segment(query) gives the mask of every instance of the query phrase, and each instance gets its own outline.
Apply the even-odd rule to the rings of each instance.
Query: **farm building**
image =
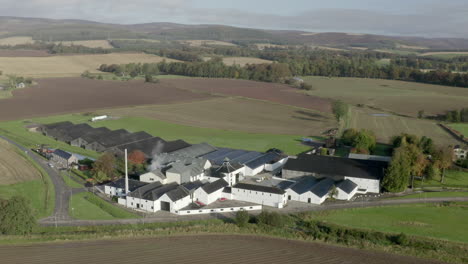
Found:
[[[103,127],[99,127],[101,128],[95,128],[87,132],[74,139],[70,142],[70,145],[78,147],[84,147],[89,144],[96,141],[101,137],[106,135],[112,131],[107,128]]]
[[[117,156],[123,156],[124,150],[126,149],[130,152],[136,150],[140,150],[145,154],[147,158],[150,158],[157,154],[166,153],[170,153],[174,151],[179,150],[191,146],[191,145],[186,142],[182,140],[177,140],[168,142],[158,137],[152,137],[150,138],[131,143],[118,145],[110,151],[114,152]]]
[[[189,190],[187,190],[184,186],[180,185],[175,188],[176,189],[171,190],[160,197],[160,210],[167,211],[174,213],[177,213],[177,211],[187,206],[192,203],[192,201]]]
[[[468,148],[464,148],[459,145],[456,145],[453,150],[454,158],[454,160],[467,159],[468,159]]]
[[[125,178],[122,178],[105,185],[104,187],[105,194],[109,195],[110,196],[125,196]],[[131,192],[135,190],[148,184],[148,183],[143,182],[130,179],[128,181],[129,192]]]
[[[311,190],[316,183],[317,185],[317,180],[313,177],[304,177],[292,185],[288,188],[286,190],[288,196],[288,200],[292,200],[302,202],[311,203],[313,198],[314,194],[312,194]]]
[[[260,173],[265,170],[269,171],[273,171],[283,166],[286,162],[288,158],[287,156],[277,153],[272,151],[264,154],[244,164],[245,168],[244,176],[254,176]]]
[[[68,121],[64,121],[66,122],[61,122],[50,124],[43,125],[42,130],[43,134],[49,137],[51,137],[57,140],[63,131],[63,129],[65,129],[74,125],[74,124]]]
[[[228,182],[229,186],[233,186],[238,182],[243,179],[244,166],[238,163],[231,163],[227,158],[223,164],[224,165],[218,166],[214,166],[209,169],[205,171],[205,178],[211,182],[216,181],[219,179],[223,179]]]
[[[351,159],[335,157],[311,155],[301,155],[294,159],[289,159],[283,168],[282,173],[282,178],[291,179],[307,176],[312,176],[318,179],[329,178],[337,182],[349,179],[358,185],[358,193],[368,193],[366,192],[376,193],[380,193],[380,182],[384,176],[384,172],[388,165],[387,162],[368,160]]]
[[[130,208],[139,209],[150,212],[156,212],[162,209],[160,199],[165,193],[175,189],[179,186],[177,183],[172,183],[167,185],[163,185],[159,182],[155,182],[141,187],[128,194],[125,201],[125,205]],[[166,209],[166,206],[162,207]]]
[[[78,158],[74,155],[68,152],[58,149],[57,149],[52,153],[51,154],[51,160],[57,167],[62,168],[67,168],[71,165],[78,162]]]
[[[348,179],[337,184],[336,187],[337,193],[335,198],[339,200],[350,200],[356,193],[358,189],[358,185],[352,181]]]
[[[170,168],[167,169],[165,173],[166,177],[168,183],[172,182],[176,182],[180,184],[182,183],[193,182],[198,180],[202,180],[204,176],[205,166],[208,166],[209,161],[202,159],[192,159],[191,161],[185,162],[184,161],[176,162],[170,165]]]
[[[126,143],[125,141],[125,137],[126,137],[131,133],[124,129],[118,129],[120,130],[115,130],[103,135],[95,139],[95,141],[85,145],[85,148],[91,150],[98,152],[103,152],[115,146],[121,145]]]
[[[221,198],[222,198],[223,194],[223,190],[228,186],[228,184],[224,179],[220,179],[214,182],[208,183],[207,183],[194,191],[193,197],[194,201],[197,201],[205,205],[208,205],[212,203]]]
[[[279,208],[283,208],[287,203],[287,199],[285,191],[277,187],[264,186],[252,184],[243,183],[239,183],[231,188],[232,192],[233,199],[241,201],[249,202]]]

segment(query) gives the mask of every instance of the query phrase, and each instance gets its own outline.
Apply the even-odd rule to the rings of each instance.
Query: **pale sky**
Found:
[[[322,32],[327,31],[384,34],[391,35],[410,35],[430,37],[453,37],[468,38],[468,0],[311,0],[228,0],[78,0],[0,0],[0,16],[38,17],[64,19],[82,19],[95,21],[128,24],[155,22],[169,22],[189,24],[219,24],[253,28],[302,30],[314,32]]]

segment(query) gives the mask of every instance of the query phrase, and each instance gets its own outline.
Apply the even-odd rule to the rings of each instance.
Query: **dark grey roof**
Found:
[[[203,186],[202,189],[208,194],[210,194],[214,192],[224,188],[228,186],[229,184],[223,179],[221,179],[214,182],[210,183],[209,183]]]
[[[56,129],[58,128],[72,126],[73,124],[72,122],[66,121],[62,121],[64,122],[60,122],[49,124],[47,124],[43,125],[43,128],[49,130]]]
[[[110,132],[110,131],[112,131],[105,127],[98,127],[100,128],[95,128],[82,135],[81,138],[89,143],[94,142],[101,136]]]
[[[298,194],[302,194],[311,190],[316,183],[317,185],[317,180],[313,177],[305,177],[303,178],[292,186],[291,185],[291,190],[292,190]]]
[[[184,198],[190,195],[190,193],[186,188],[182,186],[178,186],[178,187],[166,193],[170,199],[174,202]]]
[[[221,166],[214,166],[205,172],[207,176],[223,178],[221,177],[224,177],[226,173],[227,174],[237,170],[243,167],[244,166],[238,163],[230,163],[229,161],[229,164],[226,163]]]
[[[368,160],[360,160],[327,156],[313,155],[301,155],[296,159],[289,159],[283,169],[288,170],[306,172],[332,176],[335,175],[342,176],[346,176],[358,178],[375,179],[383,179],[384,171],[388,166],[387,162]]]
[[[253,152],[248,152],[243,155],[239,156],[235,158],[231,159],[231,161],[234,161],[239,163],[244,164],[257,158],[262,156],[263,154],[264,153],[257,152],[251,151]]]
[[[191,146],[192,145],[182,140],[176,140],[174,141],[166,142],[163,146],[161,153],[171,153],[177,150],[180,150]]]
[[[179,186],[176,182],[165,185],[163,185],[159,182],[155,182],[150,184],[149,184],[139,188],[129,194],[129,196],[142,199],[154,201],[157,200],[166,193],[172,190],[177,188]]]
[[[328,194],[330,190],[334,184],[334,181],[330,178],[325,178],[321,180],[316,184],[314,185],[310,191],[316,195],[317,196],[321,198]]]
[[[215,151],[217,150],[217,148],[210,145],[211,144],[204,143],[200,143],[202,144],[195,144],[191,146],[178,150],[171,152],[171,154],[194,158],[202,156]]]
[[[129,191],[131,192],[137,189],[146,185],[148,185],[148,183],[146,183],[139,181],[131,179],[128,180],[129,186]],[[121,178],[106,185],[113,187],[121,189],[125,189],[125,178]]]
[[[349,194],[355,190],[358,186],[357,184],[352,181],[348,179],[345,180],[341,182],[337,185],[337,188],[340,189]]]
[[[263,192],[269,193],[280,194],[284,194],[285,192],[285,191],[277,187],[262,186],[258,185],[242,183],[238,183],[232,188],[235,188],[247,190]]]
[[[99,138],[95,140],[105,148],[109,148],[120,145],[126,143],[125,141],[125,137],[129,135],[131,133],[124,129],[118,129],[120,130],[115,130],[103,135],[99,137]]]
[[[287,189],[294,184],[295,184],[295,182],[289,181],[281,181],[280,183],[275,186],[283,190],[286,190]]]
[[[69,141],[73,140],[93,130],[95,128],[93,128],[87,124],[76,124],[78,125],[69,126],[71,127],[61,128],[65,131],[62,132],[63,138],[64,140]]]
[[[72,155],[71,153],[64,151],[60,149],[56,149],[53,153],[53,154],[65,159],[68,160]]]
[[[181,185],[185,187],[185,188],[191,192],[195,190],[204,185],[204,183],[198,180],[194,182],[188,182]]]
[[[125,149],[127,149],[129,153],[133,151],[138,150],[142,151],[148,158],[152,156],[156,151],[156,149],[163,146],[166,142],[161,138],[157,137],[153,137],[148,139],[147,139],[136,142],[126,144],[122,144],[115,147],[117,149],[122,153],[123,153]]]
[[[188,162],[190,163],[186,163],[183,161],[176,162],[171,165],[171,167],[166,171],[178,174],[181,176],[181,182],[188,182],[190,181],[190,177],[196,176],[202,174],[204,170],[204,166],[203,168],[204,163],[202,162],[197,162],[203,160],[193,159],[195,160]]]
[[[248,168],[254,169],[266,164],[270,163],[272,161],[277,160],[280,156],[280,155],[274,152],[269,152],[245,164],[245,166],[250,167]]]

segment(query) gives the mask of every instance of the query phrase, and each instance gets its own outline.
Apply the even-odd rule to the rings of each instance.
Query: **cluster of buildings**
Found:
[[[103,189],[108,196],[118,196],[118,202],[126,207],[149,212],[167,211],[177,214],[191,214],[212,212],[218,209],[224,211],[229,203],[229,210],[256,209],[266,206],[280,208],[287,206],[289,201],[294,201],[313,204],[321,204],[329,197],[340,200],[350,200],[355,194],[379,193],[381,181],[389,162],[388,158],[366,155],[357,155],[347,158],[317,155],[308,153],[293,157],[286,156],[279,149],[271,149],[265,153],[231,148],[218,148],[205,143],[191,145],[181,140],[167,142],[158,137],[154,137],[144,132],[131,133],[123,129],[110,131],[106,128],[93,128],[85,124],[73,125],[69,121],[43,126],[42,130],[44,134],[80,147],[97,151],[110,151],[118,155],[123,155],[126,149],[130,152],[134,150],[140,150],[146,155],[150,163],[148,172],[140,175],[138,180],[125,178],[106,184]],[[243,205],[237,207],[226,201],[238,202]]]

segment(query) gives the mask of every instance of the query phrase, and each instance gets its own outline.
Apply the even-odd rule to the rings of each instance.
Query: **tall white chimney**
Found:
[[[126,196],[129,192],[129,188],[128,175],[128,164],[127,153],[127,149],[125,149],[125,194]]]

